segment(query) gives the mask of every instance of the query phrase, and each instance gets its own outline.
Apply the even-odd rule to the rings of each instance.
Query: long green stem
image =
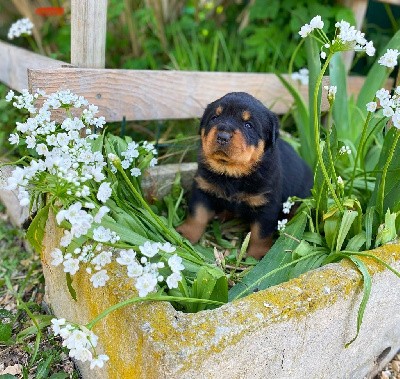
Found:
[[[373,114],[373,112],[368,112],[368,115],[364,124],[361,137],[360,142],[358,146],[356,155],[354,163],[353,171],[351,177],[350,188],[349,193],[351,196],[355,177],[355,173],[357,168],[357,163],[362,151],[363,151],[365,142],[366,142],[366,134],[368,126]]]
[[[112,312],[119,309],[136,303],[154,301],[180,302],[189,303],[200,303],[212,305],[222,305],[226,303],[217,301],[205,299],[188,298],[186,297],[171,296],[155,294],[141,298],[142,297],[134,297],[118,303],[108,308],[96,317],[85,326],[90,330],[101,320],[107,316]]]
[[[343,207],[338,198],[335,192],[335,190],[330,180],[325,166],[323,160],[322,153],[320,147],[320,131],[319,127],[318,106],[318,94],[322,83],[322,79],[325,72],[334,53],[330,53],[327,58],[321,70],[317,79],[314,91],[313,105],[314,121],[314,128],[315,146],[317,150],[317,154],[318,162],[320,166],[326,183],[336,205],[339,210],[343,213]]]
[[[394,153],[399,139],[400,137],[400,131],[397,131],[396,134],[395,139],[390,150],[389,155],[382,172],[380,186],[377,201],[378,206],[379,204],[379,208],[378,210],[381,215],[385,214],[384,213],[384,208],[383,210],[384,202],[384,196],[386,177],[388,170],[389,167],[393,158]]]

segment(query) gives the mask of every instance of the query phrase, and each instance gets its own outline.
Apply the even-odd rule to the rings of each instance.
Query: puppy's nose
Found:
[[[219,131],[217,134],[217,143],[221,145],[223,145],[227,144],[230,140],[232,136],[229,132],[223,131]]]

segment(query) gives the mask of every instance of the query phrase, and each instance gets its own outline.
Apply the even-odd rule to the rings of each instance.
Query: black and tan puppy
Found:
[[[201,144],[199,152],[198,168],[189,205],[189,216],[177,230],[194,244],[200,239],[208,223],[216,214],[227,211],[249,222],[251,234],[250,242],[247,254],[259,259],[268,251],[272,243],[272,236],[277,227],[277,222],[282,210],[282,205],[290,196],[307,197],[313,184],[313,175],[306,163],[300,158],[290,145],[279,138],[279,126],[277,116],[251,95],[241,92],[230,93],[208,105],[202,118],[200,126]]]

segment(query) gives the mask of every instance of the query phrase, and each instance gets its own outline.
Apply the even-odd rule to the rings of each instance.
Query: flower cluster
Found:
[[[178,284],[182,279],[181,271],[185,269],[181,258],[176,254],[170,256],[167,261],[169,275],[166,277],[159,271],[165,268],[165,263],[158,258],[166,253],[171,254],[177,249],[168,242],[163,244],[148,241],[139,247],[142,257],[139,259],[133,249],[125,250],[120,250],[120,255],[116,260],[119,264],[127,267],[127,275],[136,279],[135,283],[135,287],[138,291],[139,297],[144,297],[155,290],[158,284],[165,281],[169,289],[178,288]],[[157,262],[152,262],[152,258],[158,255]]]
[[[109,360],[108,356],[104,354],[96,355],[95,349],[97,345],[98,337],[93,332],[82,326],[68,324],[65,319],[57,319],[55,318],[51,320],[52,325],[52,329],[55,335],[60,335],[63,340],[63,344],[69,351],[69,356],[83,362],[90,362],[90,369],[94,369],[96,367],[102,368],[105,362]]]
[[[306,24],[302,26],[299,32],[300,36],[303,38],[305,38],[306,37],[316,29],[318,29],[322,30],[324,23],[321,18],[321,16],[317,15],[310,21],[310,24]]]
[[[390,118],[394,127],[400,130],[400,86],[395,88],[393,95],[391,95],[389,91],[384,88],[382,88],[376,92],[376,99],[379,100],[379,104],[383,111],[383,116]],[[373,112],[377,109],[378,103],[375,101],[367,104],[367,111]]]
[[[372,56],[375,54],[375,49],[372,41],[367,41],[365,38],[365,34],[356,29],[347,22],[343,20],[335,24],[336,30],[335,40],[330,41],[329,39],[322,29],[323,29],[324,23],[319,15],[317,15],[311,20],[310,24],[306,24],[301,27],[299,34],[303,39],[315,31],[318,31],[319,35],[319,40],[322,40],[323,44],[320,58],[325,59],[327,55],[324,49],[328,49],[332,53],[340,51],[354,50],[357,51],[364,51],[367,55]]]
[[[341,155],[347,154],[350,155],[352,154],[352,152],[349,146],[345,145],[343,145],[339,150],[338,154],[339,153]]]
[[[144,141],[140,144],[133,141],[128,143],[126,151],[120,152],[123,158],[121,161],[121,165],[124,170],[130,169],[130,174],[134,177],[138,177],[142,174],[141,167],[144,164],[138,164],[137,158],[140,156],[146,156],[150,157],[150,161],[148,163],[148,167],[154,167],[157,163],[157,159],[153,156],[157,155],[157,151],[152,143],[147,142],[149,141]],[[117,172],[116,168],[112,163],[111,168],[112,172]],[[147,165],[147,162],[144,163]]]
[[[60,195],[73,195],[79,198],[88,198],[94,190],[87,183],[92,180],[100,184],[97,195],[104,201],[111,195],[110,191],[106,191],[108,184],[104,183],[105,177],[103,169],[106,164],[101,153],[92,151],[92,141],[99,136],[91,132],[93,128],[102,128],[105,122],[104,117],[94,117],[98,111],[97,107],[89,104],[83,97],[73,94],[69,91],[61,91],[48,96],[43,91],[38,91],[32,95],[25,89],[20,96],[16,96],[11,90],[7,96],[6,101],[13,101],[15,107],[28,110],[32,115],[23,123],[17,122],[16,133],[11,134],[9,140],[11,144],[25,144],[28,149],[32,149],[38,158],[32,158],[29,165],[22,168],[18,167],[9,179],[6,189],[13,190],[18,188],[20,204],[24,206],[29,204],[29,188],[38,185],[43,174],[47,174],[48,178],[47,188],[48,192]],[[57,124],[51,117],[51,111],[65,109],[69,115],[61,124]],[[44,97],[45,101],[40,109],[35,108],[34,102],[40,97]],[[80,118],[72,116],[71,108],[76,112],[84,108]]]
[[[290,197],[289,197],[286,202],[283,203],[283,208],[282,212],[286,214],[289,214],[292,207],[295,203],[292,201]]]
[[[397,64],[397,60],[400,53],[397,49],[387,49],[386,53],[381,57],[379,58],[378,63],[383,66],[385,66],[391,69],[393,69]]]
[[[288,219],[281,219],[283,220],[278,220],[277,229],[281,232],[285,230],[287,222],[288,222]]]
[[[22,36],[32,35],[32,30],[34,26],[34,24],[27,18],[22,18],[12,24],[8,32],[8,39],[12,40],[13,39]]]

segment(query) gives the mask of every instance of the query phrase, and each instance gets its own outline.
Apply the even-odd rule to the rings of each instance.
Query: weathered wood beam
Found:
[[[67,63],[49,58],[22,48],[0,41],[0,82],[2,82],[11,88],[20,92],[21,91],[28,88],[28,81],[27,70],[28,68],[35,69],[47,69],[49,70],[69,66]]]
[[[32,89],[40,88],[49,93],[62,89],[69,89],[77,94],[85,96],[89,101],[99,106],[100,111],[107,121],[120,121],[124,115],[129,120],[183,119],[199,117],[207,104],[231,91],[243,91],[251,93],[278,114],[282,114],[289,110],[293,103],[292,97],[275,74],[211,72],[171,71],[161,70],[140,70],[92,69],[70,68],[72,69],[42,70],[29,70],[28,74]],[[362,79],[351,79],[350,92],[358,92],[362,83]],[[308,91],[306,86],[299,86],[299,90],[306,99]],[[323,108],[327,109],[327,102],[323,99]]]

